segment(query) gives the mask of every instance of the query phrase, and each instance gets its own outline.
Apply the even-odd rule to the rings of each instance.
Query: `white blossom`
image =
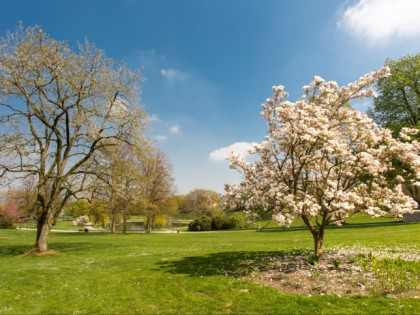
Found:
[[[268,125],[266,140],[250,150],[259,156],[259,160],[252,165],[235,155],[230,157],[231,167],[238,169],[243,175],[244,181],[239,185],[230,185],[227,189],[228,197],[225,201],[226,205],[242,204],[251,214],[262,210],[272,212],[274,220],[283,225],[288,225],[298,216],[308,220],[316,218],[325,225],[329,223],[344,219],[356,212],[364,212],[374,217],[389,215],[396,217],[413,210],[417,205],[412,199],[403,193],[400,184],[393,188],[388,187],[386,174],[393,170],[392,160],[396,158],[413,168],[416,179],[420,182],[420,172],[419,143],[411,140],[411,136],[417,134],[419,130],[403,128],[402,132],[403,142],[393,138],[390,130],[379,128],[371,119],[348,106],[351,100],[376,96],[371,86],[380,79],[390,75],[389,68],[385,67],[366,75],[344,87],[339,87],[335,81],[326,82],[316,75],[310,84],[302,87],[306,96],[294,103],[286,100],[287,96],[283,86],[273,86],[274,97],[269,99],[262,106],[262,114]],[[399,176],[395,180],[400,183],[407,180]]]

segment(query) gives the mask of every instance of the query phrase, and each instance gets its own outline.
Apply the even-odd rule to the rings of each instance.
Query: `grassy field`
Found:
[[[30,249],[35,237],[35,231],[0,230],[0,314],[69,313],[78,314],[109,313],[174,314],[327,314],[358,314],[363,313],[392,314],[416,314],[420,308],[420,299],[408,298],[393,299],[385,296],[363,297],[340,297],[333,295],[319,295],[307,296],[283,293],[265,286],[225,275],[244,267],[242,261],[257,257],[275,255],[289,250],[312,248],[312,238],[307,230],[268,230],[264,232],[256,232],[252,230],[196,233],[111,235],[106,233],[50,233],[50,247],[58,254],[44,257],[33,257],[21,255]],[[420,249],[420,224],[378,224],[328,229],[326,233],[326,247],[343,246],[358,244],[372,246],[410,246]]]

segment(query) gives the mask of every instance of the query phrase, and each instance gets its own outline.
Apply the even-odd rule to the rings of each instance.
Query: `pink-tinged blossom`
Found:
[[[9,199],[4,205],[2,210],[6,216],[12,219],[16,219],[22,216],[22,212],[19,209],[18,205],[15,200],[11,199]]]
[[[357,212],[363,212],[375,217],[386,215],[399,217],[417,207],[416,203],[402,192],[401,184],[390,189],[387,176],[393,169],[393,160],[398,159],[411,167],[415,174],[413,182],[420,181],[420,173],[419,142],[410,140],[418,131],[411,129],[403,129],[402,136],[406,141],[402,142],[393,138],[389,130],[380,128],[369,118],[349,106],[350,100],[371,97],[375,95],[371,86],[380,79],[390,75],[389,68],[385,67],[366,75],[344,87],[339,87],[335,81],[326,82],[316,75],[310,84],[303,87],[305,97],[293,103],[285,99],[288,95],[283,86],[273,86],[273,96],[262,107],[262,115],[267,123],[267,135],[264,142],[253,147],[251,151],[259,156],[259,160],[252,165],[236,154],[230,157],[230,165],[242,173],[244,181],[238,185],[228,185],[225,207],[242,206],[255,218],[257,213],[269,211],[273,214],[273,219],[282,225],[290,225],[297,216],[303,218],[313,234],[319,233],[327,224],[342,220]],[[322,222],[320,227],[312,226],[312,218]],[[397,182],[403,182],[399,176]]]
[[[15,200],[11,199],[9,199],[3,206],[0,210],[0,226],[2,226],[9,227],[13,225],[13,223],[19,222],[22,220],[23,214]]]

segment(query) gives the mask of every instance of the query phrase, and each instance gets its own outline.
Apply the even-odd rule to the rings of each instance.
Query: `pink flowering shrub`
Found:
[[[304,95],[297,102],[293,103],[286,100],[288,94],[281,85],[273,87],[274,95],[262,107],[262,115],[267,122],[268,128],[265,141],[253,147],[250,152],[258,155],[260,159],[251,164],[235,153],[230,156],[230,166],[243,174],[243,182],[238,185],[226,185],[227,195],[224,201],[224,207],[243,207],[250,216],[257,216],[261,209],[272,212],[272,218],[281,225],[290,225],[296,217],[301,217],[312,234],[314,239],[316,255],[321,255],[323,247],[324,228],[329,224],[340,222],[356,212],[363,212],[375,217],[385,216],[400,217],[405,213],[411,212],[417,205],[415,201],[403,193],[401,185],[404,178],[393,179],[393,187],[390,183],[389,176],[394,168],[393,163],[396,159],[411,168],[414,175],[410,179],[413,183],[419,179],[420,172],[419,143],[410,139],[418,131],[411,129],[403,129],[404,143],[393,138],[390,130],[379,128],[370,118],[351,108],[350,100],[374,97],[375,93],[371,87],[379,79],[390,75],[388,67],[376,71],[365,75],[357,81],[341,88],[334,81],[326,82],[318,76],[307,86],[303,87]]]
[[[18,205],[15,200],[11,199],[9,199],[3,206],[0,210],[0,228],[8,228],[13,227],[13,224],[19,220],[23,215],[22,211],[20,210],[19,209]]]

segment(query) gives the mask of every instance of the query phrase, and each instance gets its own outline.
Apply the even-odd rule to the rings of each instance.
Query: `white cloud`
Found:
[[[338,23],[339,28],[341,26],[347,29],[352,34],[368,39],[371,44],[386,41],[393,38],[420,36],[420,0],[360,0],[356,3],[346,8],[341,19]]]
[[[151,114],[149,117],[149,121],[152,122],[160,121],[159,120],[159,116],[156,114]]]
[[[180,132],[180,126],[176,124],[177,125],[174,125],[170,127],[170,131],[175,134],[181,133]]]
[[[236,142],[236,143],[229,145],[230,146],[220,148],[215,150],[210,153],[209,158],[210,160],[215,161],[219,161],[224,160],[233,152],[235,152],[245,157],[249,155],[248,151],[252,146],[258,144],[255,142]]]
[[[161,71],[160,71],[163,77],[164,77],[169,81],[179,80],[183,80],[187,77],[186,73],[173,69],[161,69]]]
[[[154,138],[157,142],[158,141],[162,142],[167,140],[168,139],[167,136],[163,135],[158,135],[154,136]]]

